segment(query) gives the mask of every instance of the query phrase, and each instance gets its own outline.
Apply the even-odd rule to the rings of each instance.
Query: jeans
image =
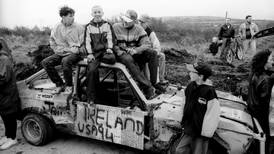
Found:
[[[252,56],[250,57],[254,56],[255,52],[256,54],[256,40],[254,39],[245,39],[247,40],[243,40],[243,51],[244,55],[247,55]],[[246,57],[248,56],[244,56]]]
[[[71,54],[66,56],[62,56],[55,54],[46,58],[42,61],[42,65],[48,74],[49,78],[53,81],[52,82],[56,84],[56,86],[60,86],[64,85],[63,81],[54,67],[61,64],[63,69],[64,81],[65,79],[66,86],[72,86],[72,68],[77,62],[81,60],[81,59],[80,55],[76,54]]]
[[[140,68],[139,69],[138,64],[136,64],[134,59],[133,58],[130,54],[125,53],[117,57],[118,61],[125,65],[128,69],[130,73],[133,77],[140,85],[140,86],[142,89],[146,89],[151,88],[152,85],[151,84],[149,80],[145,77],[143,73],[141,73]]]
[[[3,115],[1,116],[5,127],[5,136],[8,138],[10,138],[14,140],[16,138],[17,124],[16,118],[16,114],[11,114],[7,115]]]
[[[182,134],[179,144],[177,145],[175,154],[206,154],[208,150],[208,145],[209,141],[208,138],[200,136],[201,137],[193,137],[189,135],[185,134]]]
[[[158,53],[159,68],[159,78],[160,82],[166,81],[165,80],[165,66],[166,68],[165,63],[166,63],[165,54],[161,52]]]
[[[148,63],[150,75],[150,81],[152,85],[155,85],[157,82],[158,65],[158,61],[157,52],[153,50],[149,49],[144,51],[140,54],[137,54],[133,55],[133,59],[136,61],[139,66],[142,72],[145,68],[145,64]]]
[[[93,101],[94,103],[96,96],[96,88],[98,87],[96,87],[99,83],[99,73],[98,68],[100,65],[100,61],[99,59],[95,59],[95,60],[91,62],[88,64],[87,73],[86,80],[87,78],[87,96],[88,102]]]

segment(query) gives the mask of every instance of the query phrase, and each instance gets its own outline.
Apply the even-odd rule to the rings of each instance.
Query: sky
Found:
[[[75,10],[75,21],[81,24],[87,24],[91,19],[91,8],[95,5],[101,5],[104,10],[104,18],[111,18],[125,12],[129,9],[134,9],[139,15],[145,14],[153,17],[172,16],[215,16],[224,17],[227,10],[229,18],[244,19],[246,15],[252,15],[253,19],[267,19],[274,20],[274,0],[0,0],[0,27],[14,28],[16,26],[25,26],[31,28],[35,26],[41,27],[45,27],[47,26],[52,27],[60,21],[59,10],[62,6],[67,5]]]

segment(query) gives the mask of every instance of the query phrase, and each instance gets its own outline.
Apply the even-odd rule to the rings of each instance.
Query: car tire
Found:
[[[44,117],[40,115],[36,114],[30,114],[26,116],[25,116],[22,122],[21,130],[24,137],[27,141],[29,143],[33,145],[39,146],[40,145],[44,145],[50,141],[53,137],[53,128],[50,122]]]

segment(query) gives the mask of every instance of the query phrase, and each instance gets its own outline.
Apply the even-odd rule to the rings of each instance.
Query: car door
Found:
[[[100,67],[99,70],[100,82],[98,86],[96,98],[96,103],[91,105],[86,103],[84,94],[77,94],[82,97],[80,97],[80,101],[75,101],[76,107],[75,120],[74,127],[74,131],[77,135],[100,140],[114,143],[124,145],[135,148],[140,149],[144,149],[144,131],[145,127],[144,118],[147,114],[147,112],[139,110],[133,110],[129,108],[136,103],[138,106],[138,96],[135,96],[135,93],[123,72],[117,68],[106,68]],[[85,82],[83,78],[81,82]],[[82,85],[83,87],[86,85]]]

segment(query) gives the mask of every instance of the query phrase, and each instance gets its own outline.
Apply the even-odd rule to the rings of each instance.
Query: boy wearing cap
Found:
[[[183,133],[180,141],[176,149],[177,154],[187,153],[192,154],[207,154],[208,144],[209,138],[211,138],[217,128],[219,120],[220,111],[220,107],[216,93],[209,79],[207,78],[211,76],[212,72],[211,68],[207,65],[201,62],[198,62],[193,65],[187,64],[187,69],[189,70],[189,74],[191,79],[191,81],[188,85],[185,90],[185,102],[183,120],[182,118]]]
[[[165,58],[165,54],[162,52],[161,51],[161,47],[160,42],[152,28],[148,25],[148,17],[142,16],[138,21],[138,15],[136,11],[132,10],[128,10],[127,13],[128,13],[130,18],[136,22],[134,23],[140,24],[144,29],[148,36],[152,46],[152,49],[156,51],[157,53],[158,62],[159,70],[159,81],[160,85],[164,85],[169,82],[164,78],[165,74],[165,62],[166,62]]]
[[[98,67],[100,64],[100,62],[104,62],[110,64],[114,64],[115,62],[115,57],[113,54],[113,50],[112,52],[113,46],[112,29],[110,24],[102,19],[103,13],[104,15],[103,10],[101,6],[96,5],[92,7],[92,13],[93,19],[86,25],[85,30],[85,46],[88,54],[87,59],[88,63],[87,82],[87,100],[90,104],[94,103],[96,94],[96,85],[98,85],[99,81],[99,76]],[[107,59],[105,58],[108,57]]]
[[[124,64],[129,70],[134,79],[136,79],[139,84],[141,89],[143,90],[145,94],[147,99],[152,99],[155,95],[155,90],[153,86],[156,84],[157,78],[157,66],[158,64],[156,51],[152,50],[151,47],[148,36],[144,30],[140,25],[135,24],[135,23],[127,14],[121,16],[122,23],[115,23],[113,26],[113,30],[117,40],[117,44],[115,45],[114,50],[117,56],[117,60]],[[140,70],[140,69],[144,68],[146,62],[148,62],[151,76],[149,81]]]

